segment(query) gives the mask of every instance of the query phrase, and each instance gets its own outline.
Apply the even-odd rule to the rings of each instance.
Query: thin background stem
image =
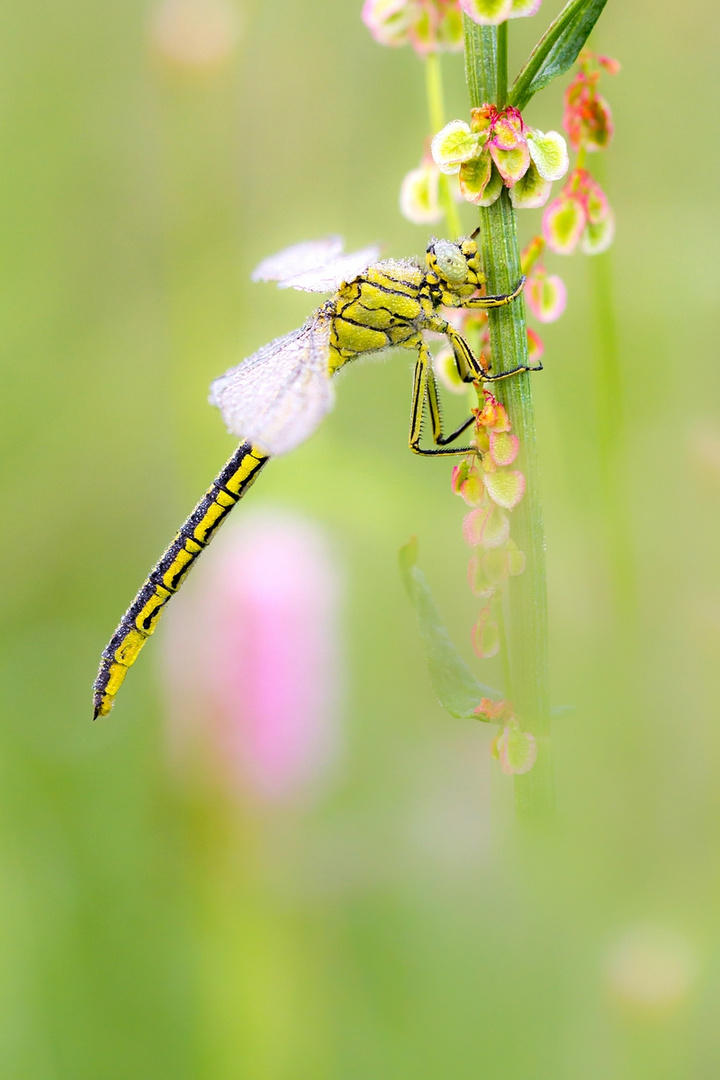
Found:
[[[588,267],[594,326],[594,371],[596,390],[600,478],[607,547],[616,613],[626,623],[633,624],[636,616],[636,595],[633,557],[628,525],[628,513],[623,494],[623,475],[622,464],[625,458],[626,441],[619,344],[613,292],[612,264],[610,252],[588,257]],[[595,163],[594,171],[602,183],[602,161]]]
[[[432,135],[441,130],[445,123],[445,108],[440,55],[436,53],[430,53],[425,57],[426,90],[429,120]],[[441,174],[439,178],[439,199],[445,215],[450,238],[457,238],[462,234],[458,211],[453,198],[447,175]]]
[[[509,641],[515,709],[523,729],[534,733],[538,743],[538,759],[530,772],[515,779],[517,817],[536,820],[551,813],[555,803],[550,738],[549,661],[544,536],[539,487],[539,472],[530,375],[521,373],[492,387],[508,409],[514,433],[520,438],[521,456],[518,463],[526,478],[526,493],[512,516],[512,533],[527,560],[524,573],[509,580]],[[508,293],[517,285],[521,272],[514,210],[505,189],[493,206],[480,209],[483,263],[489,293]],[[465,16],[466,74],[472,108],[485,103],[502,104],[500,80],[507,84],[507,27],[479,27]],[[496,374],[528,362],[527,335],[523,302],[519,300],[508,306],[489,311],[493,370]]]

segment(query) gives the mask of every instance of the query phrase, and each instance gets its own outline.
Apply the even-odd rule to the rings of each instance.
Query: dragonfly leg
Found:
[[[544,370],[541,363],[531,366],[522,364],[502,373],[490,374],[482,367],[479,361],[474,355],[467,342],[451,324],[441,316],[436,315],[426,321],[428,328],[445,335],[449,340],[453,349],[458,370],[463,381],[468,382],[478,381],[483,382],[491,382],[498,381],[523,372],[530,372]]]
[[[469,446],[463,447],[451,447],[447,446],[460,435],[474,422],[475,417],[471,416],[449,435],[443,435],[438,393],[429,350],[425,342],[421,340],[418,344],[418,357],[414,373],[409,446],[414,453],[429,456],[478,454],[477,448]],[[421,447],[420,442],[423,416],[426,400],[430,415],[433,438],[436,448],[429,449]]]
[[[485,309],[503,306],[508,304],[518,297],[523,290],[526,280],[523,274],[514,290],[508,294],[493,295],[489,296],[475,297],[464,301],[457,305],[460,307],[470,309]]]

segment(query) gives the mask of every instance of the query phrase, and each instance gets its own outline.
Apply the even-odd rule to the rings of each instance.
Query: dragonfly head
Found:
[[[480,260],[477,246],[474,236],[463,238],[455,243],[442,239],[433,239],[427,248],[426,261],[429,271],[451,290],[470,285],[476,288],[485,280],[480,271]]]

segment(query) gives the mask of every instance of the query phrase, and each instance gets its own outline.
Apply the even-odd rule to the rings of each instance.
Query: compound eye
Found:
[[[466,260],[458,246],[447,241],[436,241],[434,249],[435,256],[439,272],[448,282],[456,284],[462,283],[467,279],[468,269]]]

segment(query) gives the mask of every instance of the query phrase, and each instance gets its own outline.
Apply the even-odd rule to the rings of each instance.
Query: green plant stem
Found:
[[[507,21],[500,24],[497,28],[497,70],[495,103],[498,109],[503,108],[507,102],[508,88],[508,69],[507,54],[508,26]]]
[[[428,112],[431,131],[434,135],[441,130],[445,123],[445,114],[444,97],[440,56],[438,53],[429,53],[425,59],[426,89]],[[445,215],[449,236],[454,239],[461,235],[461,228],[458,211],[453,198],[447,175],[441,174],[439,178],[439,201]]]
[[[513,431],[520,440],[521,454],[518,464],[526,479],[526,493],[512,515],[512,533],[519,547],[526,553],[525,571],[509,582],[509,642],[515,709],[522,728],[533,733],[538,741],[538,758],[531,772],[515,778],[517,814],[519,818],[536,820],[550,815],[555,803],[550,738],[549,665],[544,533],[539,490],[539,471],[530,374],[518,374],[492,387],[509,411]],[[480,209],[483,263],[489,293],[511,292],[520,277],[520,258],[514,210],[505,189],[493,206]],[[471,107],[498,100],[498,75],[507,69],[507,35],[492,27],[479,27],[465,17],[466,71]],[[523,301],[519,301],[489,312],[493,372],[497,374],[528,362],[527,335]]]

